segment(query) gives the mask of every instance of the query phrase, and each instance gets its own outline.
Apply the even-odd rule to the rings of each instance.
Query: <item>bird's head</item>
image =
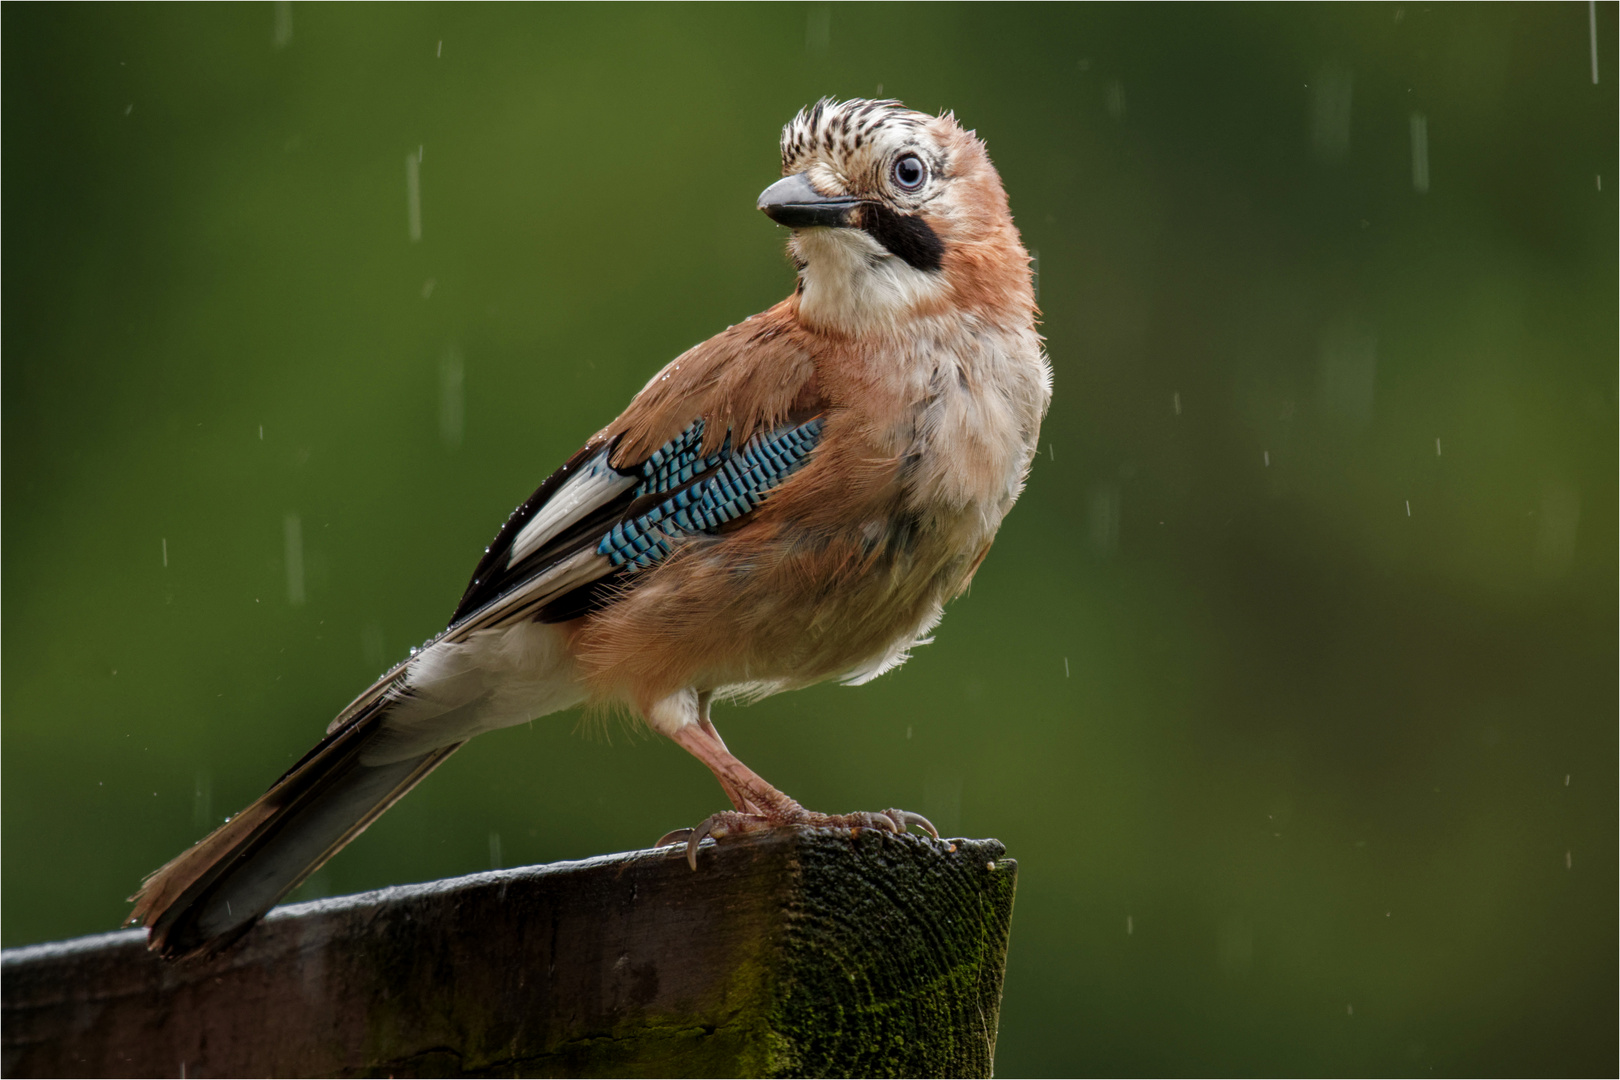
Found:
[[[781,142],[783,178],[760,194],[759,208],[778,223],[794,229],[790,250],[799,269],[798,312],[806,325],[836,333],[880,333],[901,331],[917,319],[959,313],[1027,325],[1033,320],[1034,302],[1028,258],[1013,224],[1004,189],[981,141],[949,115],[931,116],[906,109],[896,100],[822,101],[800,113],[784,128]]]

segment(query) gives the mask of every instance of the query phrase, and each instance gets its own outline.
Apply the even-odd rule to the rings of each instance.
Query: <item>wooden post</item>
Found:
[[[234,949],[209,961],[167,964],[144,951],[144,932],[126,931],[3,952],[3,1069],[5,1076],[564,1076],[991,1075],[1016,869],[999,842],[793,829],[703,848],[696,873],[677,847],[495,872],[279,908]]]

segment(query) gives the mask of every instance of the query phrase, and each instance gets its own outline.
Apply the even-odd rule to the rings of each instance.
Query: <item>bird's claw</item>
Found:
[[[916,813],[894,808],[889,808],[883,814],[897,825],[896,832],[905,833],[909,826],[917,826],[929,833],[932,838],[936,840],[941,839],[938,830],[926,817]]]
[[[686,849],[686,858],[691,869],[696,871],[698,850],[704,838],[712,838],[717,842],[733,832],[759,831],[771,828],[776,824],[762,816],[734,811],[726,811],[712,815],[694,828],[677,829],[666,835],[656,846],[684,842]]]
[[[653,847],[660,847],[684,841],[695,831],[691,828],[678,828],[667,833],[654,843]]]
[[[658,847],[685,842],[688,865],[696,871],[699,846],[706,837],[717,842],[734,833],[743,833],[798,826],[848,829],[854,832],[867,829],[893,834],[905,834],[912,825],[924,829],[935,841],[940,838],[937,830],[925,816],[908,811],[892,808],[882,812],[856,812],[838,815],[830,815],[800,810],[794,814],[767,815],[725,811],[714,814],[694,828],[680,828],[666,834],[654,845]]]

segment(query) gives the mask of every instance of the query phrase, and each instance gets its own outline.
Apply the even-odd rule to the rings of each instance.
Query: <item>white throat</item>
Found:
[[[853,334],[892,331],[909,321],[917,309],[931,307],[947,290],[943,273],[920,271],[886,250],[864,231],[850,228],[809,228],[795,232],[792,248],[805,265],[801,273],[800,318],[808,324]]]

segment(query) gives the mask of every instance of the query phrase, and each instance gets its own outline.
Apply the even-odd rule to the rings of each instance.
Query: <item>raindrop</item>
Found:
[[[421,153],[416,154],[407,154],[406,165],[408,223],[409,238],[412,243],[420,242],[422,235],[420,177]]]
[[[447,447],[453,449],[459,446],[463,438],[465,405],[464,398],[464,366],[461,354],[455,345],[451,345],[440,361],[440,428],[442,440]]]
[[[1347,68],[1330,63],[1320,70],[1313,85],[1312,142],[1319,159],[1330,162],[1342,160],[1347,154],[1350,141],[1353,89],[1353,75]]]
[[[1377,335],[1371,326],[1353,317],[1343,317],[1335,320],[1326,327],[1320,344],[1316,392],[1318,401],[1329,415],[1353,428],[1364,426],[1372,415],[1377,383]]]
[[[289,604],[294,607],[302,606],[305,601],[304,551],[300,515],[289,512],[284,517],[284,538],[287,593]]]
[[[1589,19],[1591,74],[1592,84],[1597,85],[1599,81],[1598,52],[1595,0],[1589,0]]]
[[[1410,117],[1411,157],[1412,185],[1415,191],[1422,194],[1429,190],[1429,164],[1427,126],[1426,116],[1420,112],[1413,112]]]
[[[806,51],[812,53],[823,53],[830,47],[830,29],[831,15],[830,4],[820,3],[811,6],[807,17],[805,40]]]
[[[1126,97],[1122,82],[1118,80],[1113,80],[1108,85],[1106,92],[1106,106],[1108,114],[1117,122],[1122,120],[1126,111]]]
[[[1182,408],[1179,392],[1174,392],[1172,398],[1173,411],[1176,416],[1181,415]]]
[[[1581,515],[1581,500],[1579,491],[1565,481],[1555,480],[1544,489],[1538,522],[1538,528],[1532,563],[1536,576],[1546,579],[1555,579],[1564,575],[1572,565]]]
[[[943,773],[931,773],[924,780],[924,798],[928,813],[944,835],[954,834],[959,827],[964,785],[962,776]]]
[[[162,564],[165,569],[169,564],[168,563],[166,537],[161,539]]]
[[[490,831],[488,838],[489,856],[491,869],[502,869],[502,842],[500,834],[495,831]]]
[[[292,13],[290,0],[275,0],[274,10],[273,46],[278,49],[287,47],[292,39]]]
[[[361,639],[362,652],[369,669],[376,670],[386,667],[386,653],[384,637],[380,623],[374,620],[367,623],[362,632]]]
[[[1120,526],[1120,495],[1117,487],[1103,483],[1093,489],[1089,501],[1088,514],[1091,538],[1098,551],[1104,555],[1112,553],[1118,545]]]

